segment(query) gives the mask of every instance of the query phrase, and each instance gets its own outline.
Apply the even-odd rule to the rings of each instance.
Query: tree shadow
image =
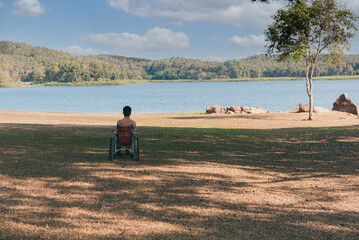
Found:
[[[349,174],[357,174],[359,164],[358,157],[359,135],[358,126],[352,127],[340,127],[304,129],[300,128],[265,130],[229,129],[205,129],[165,128],[147,127],[152,137],[145,138],[143,143],[146,149],[144,155],[151,160],[149,164],[178,164],[172,159],[180,156],[188,161],[221,163],[238,166],[272,170],[276,172],[291,173],[313,173],[318,172],[326,174],[334,174],[338,175]],[[156,152],[156,155],[151,155],[146,156],[147,151]]]
[[[139,127],[137,133],[140,139],[141,161],[136,162],[128,158],[117,159],[113,162],[107,161],[108,139],[113,131],[111,127],[91,127],[11,124],[0,124],[0,238],[25,239],[51,238],[58,239],[281,239],[357,239],[359,235],[359,211],[354,205],[358,190],[358,146],[359,132],[357,126],[337,128],[302,129],[252,130]]]

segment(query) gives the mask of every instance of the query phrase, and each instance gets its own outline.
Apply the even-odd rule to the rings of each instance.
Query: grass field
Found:
[[[284,113],[237,116],[217,116],[201,114],[138,114],[133,116],[139,125],[137,133],[140,139],[141,158],[139,163],[123,157],[112,162],[107,161],[109,137],[114,130],[114,122],[121,115],[78,114],[19,112],[0,111],[0,239],[359,239],[359,119],[355,116],[342,113],[317,114],[314,121],[305,121],[306,114]]]

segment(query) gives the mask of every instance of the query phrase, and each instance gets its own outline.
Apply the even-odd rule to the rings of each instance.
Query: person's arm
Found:
[[[136,123],[137,122],[133,121],[133,130],[136,131]]]

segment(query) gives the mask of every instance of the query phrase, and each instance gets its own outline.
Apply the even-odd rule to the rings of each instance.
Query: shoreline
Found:
[[[132,119],[134,119],[139,127],[143,126],[179,128],[207,128],[230,129],[275,129],[298,128],[317,128],[338,127],[359,125],[359,119],[356,115],[335,111],[331,111],[327,113],[314,114],[314,121],[308,121],[308,113],[299,113],[294,110],[276,113],[250,114],[216,114],[194,113],[136,113],[132,114]],[[122,113],[116,113],[101,114],[97,113],[70,113],[48,112],[22,111],[14,111],[0,110],[0,123],[3,127],[9,124],[49,125],[80,126],[109,126],[114,127],[118,119],[122,118]]]
[[[56,86],[108,86],[125,85],[138,84],[161,83],[168,83],[191,82],[199,83],[204,82],[254,82],[277,81],[305,81],[305,77],[263,77],[259,78],[251,78],[229,79],[222,79],[200,80],[191,80],[187,79],[167,80],[129,80],[103,81],[83,82],[69,83],[51,82],[40,84],[36,84],[21,82],[0,83],[0,88],[28,87]],[[323,81],[346,80],[359,80],[359,75],[350,76],[344,75],[346,76],[326,76],[314,77],[312,81]]]

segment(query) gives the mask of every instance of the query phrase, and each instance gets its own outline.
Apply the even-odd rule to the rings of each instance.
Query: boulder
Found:
[[[213,106],[211,106],[206,108],[206,113],[211,114],[223,114],[227,112],[227,109],[217,105]]]
[[[250,109],[249,107],[245,106],[241,106],[241,108],[242,112],[247,113],[249,113]]]
[[[256,108],[263,111],[263,113],[269,113],[271,112],[263,108],[259,107]]]
[[[269,111],[265,109],[258,107],[256,108],[251,108],[246,112],[253,114],[268,113],[269,113]]]
[[[304,103],[299,103],[299,107],[298,111],[301,112],[309,112],[309,105]],[[320,107],[314,107],[313,110],[314,113],[325,113],[330,112],[330,110]]]
[[[228,108],[227,109],[228,112],[232,112],[237,114],[241,114],[242,112],[242,111],[241,107],[233,106],[231,106]]]
[[[358,109],[357,107],[351,100],[348,96],[347,93],[342,93],[344,94],[340,95],[338,99],[333,103],[333,107],[332,110],[333,110],[350,113],[357,115],[358,115]]]
[[[269,113],[269,111],[265,109],[259,107],[255,108],[245,107],[247,106],[237,107],[238,106],[223,107],[216,105],[214,106],[210,106],[206,108],[206,113],[209,114],[245,114],[250,113],[254,114],[263,113]]]
[[[330,110],[320,107],[314,107],[313,112],[316,113],[326,113],[330,112]]]
[[[309,112],[309,105],[305,103],[299,103],[299,110],[297,111],[302,112]]]

